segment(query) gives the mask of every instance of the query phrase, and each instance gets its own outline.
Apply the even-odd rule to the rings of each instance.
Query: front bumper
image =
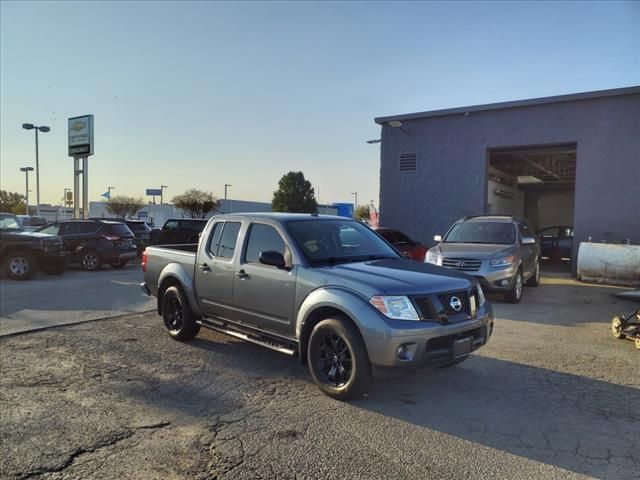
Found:
[[[483,290],[491,292],[506,292],[512,287],[514,279],[518,269],[516,264],[504,267],[492,267],[488,264],[488,260],[484,260],[478,271],[464,271],[462,272],[473,276],[479,281],[483,289]],[[451,267],[443,267],[447,269]]]
[[[400,322],[404,325],[411,323],[410,328],[390,328],[380,336],[380,331],[375,334],[363,333],[370,360],[375,366],[390,367],[440,365],[453,361],[456,357],[454,350],[454,341],[470,338],[470,349],[468,353],[477,349],[487,343],[493,332],[494,317],[492,309],[489,303],[485,303],[478,311],[476,316],[467,321],[445,325],[434,322]]]

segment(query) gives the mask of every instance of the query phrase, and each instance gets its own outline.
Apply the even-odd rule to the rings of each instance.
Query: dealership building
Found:
[[[586,240],[640,244],[640,86],[616,89],[382,117],[374,119],[381,127],[380,208],[381,225],[402,230],[410,236],[432,246],[434,234],[444,234],[453,222],[465,216],[486,213],[500,213],[526,217],[538,229],[550,226],[574,226],[574,259],[578,243]]]

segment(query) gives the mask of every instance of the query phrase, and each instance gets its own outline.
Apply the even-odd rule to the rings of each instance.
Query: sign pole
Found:
[[[83,199],[83,218],[88,220],[89,216],[88,187],[88,156],[83,157],[83,173],[82,171],[83,179],[83,191],[82,195]]]
[[[79,199],[80,181],[79,177],[80,173],[79,166],[79,157],[74,156],[74,182],[73,205],[73,219],[80,219],[79,203]]]

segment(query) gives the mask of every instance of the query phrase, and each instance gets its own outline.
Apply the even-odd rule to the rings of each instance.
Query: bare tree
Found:
[[[128,218],[136,214],[145,204],[142,198],[138,198],[120,195],[110,198],[106,203],[106,208],[109,213],[119,218]]]
[[[180,195],[175,196],[172,200],[175,206],[183,210],[186,215],[191,218],[205,218],[209,213],[218,211],[220,207],[220,201],[210,193],[205,192],[195,189],[190,189]]]

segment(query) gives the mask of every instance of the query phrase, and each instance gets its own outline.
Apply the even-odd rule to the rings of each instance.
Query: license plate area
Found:
[[[457,340],[454,340],[453,345],[453,350],[454,358],[458,358],[463,357],[471,353],[472,345],[472,337],[469,337]]]

